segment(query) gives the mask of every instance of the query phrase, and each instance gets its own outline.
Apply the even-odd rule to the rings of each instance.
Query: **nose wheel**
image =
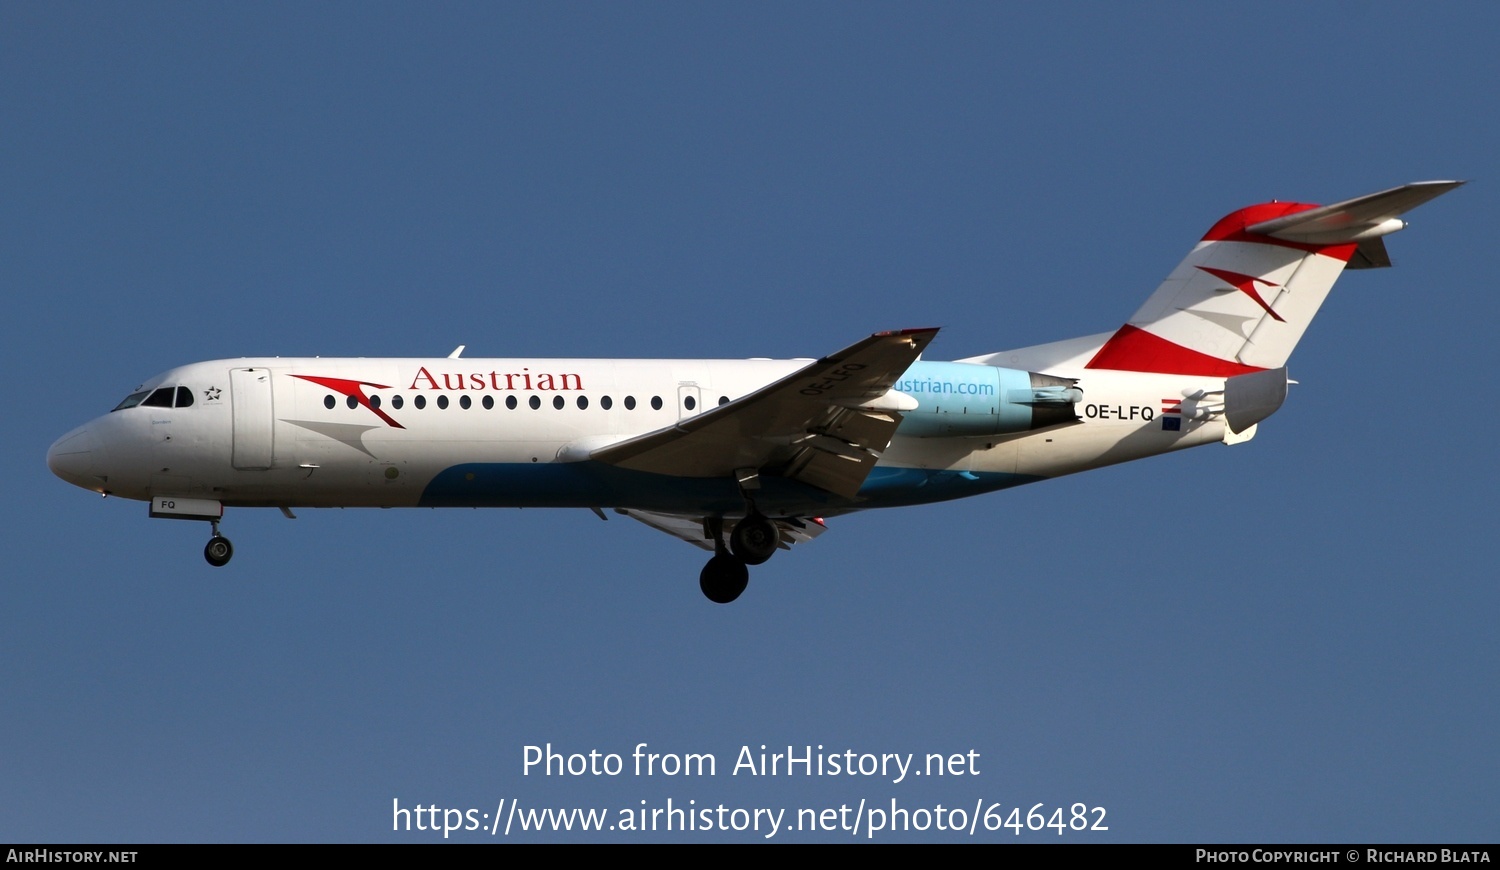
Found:
[[[222,567],[229,562],[233,554],[233,546],[229,539],[219,534],[217,522],[212,522],[212,535],[204,549],[204,557],[209,564],[215,567]]]

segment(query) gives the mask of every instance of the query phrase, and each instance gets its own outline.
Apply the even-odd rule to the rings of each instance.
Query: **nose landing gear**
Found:
[[[211,537],[204,549],[204,557],[209,564],[215,567],[222,567],[229,562],[233,554],[233,546],[229,539],[219,534],[218,521],[211,521],[212,530]]]
[[[216,500],[166,495],[153,495],[149,515],[154,518],[199,521],[208,521],[211,525],[211,537],[204,549],[204,557],[209,564],[220,568],[229,562],[233,554],[233,547],[230,541],[219,533],[219,522],[223,515],[223,504]],[[283,512],[291,513],[284,508]]]

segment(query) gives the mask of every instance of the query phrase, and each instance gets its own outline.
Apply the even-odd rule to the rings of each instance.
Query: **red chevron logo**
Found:
[[[340,378],[298,375],[291,376],[314,383],[356,400],[357,403],[375,414],[393,428],[406,428],[383,411],[373,405],[363,391],[364,385],[379,389],[389,389],[385,385]]]
[[[1257,281],[1269,287],[1279,287],[1280,285],[1256,277],[1198,265],[1197,268],[1223,281],[1248,296],[1276,320],[1280,322],[1285,322],[1283,318],[1275,312],[1261,296],[1254,285]]]

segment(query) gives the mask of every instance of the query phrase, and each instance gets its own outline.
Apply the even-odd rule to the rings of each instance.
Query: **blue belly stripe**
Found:
[[[670,512],[737,513],[744,505],[735,481],[728,478],[686,478],[635,471],[592,461],[568,463],[466,463],[443,470],[424,488],[419,504],[425,507],[617,507]],[[795,481],[777,477],[762,477],[756,504],[764,512],[775,515],[818,515],[869,508],[918,504],[955,499],[1041,480],[1034,476],[986,472],[937,471],[911,468],[876,467],[852,501]]]

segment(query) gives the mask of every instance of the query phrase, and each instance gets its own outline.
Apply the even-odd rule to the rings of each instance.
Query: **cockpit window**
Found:
[[[138,406],[172,408],[172,407],[183,408],[193,405],[194,399],[192,390],[185,386],[173,386],[135,392],[126,397],[111,411],[117,411]]]
[[[164,407],[169,408],[173,406],[175,388],[168,387],[155,390],[152,394],[141,403],[143,406],[154,407]]]
[[[129,395],[116,406],[111,412],[131,408],[140,404],[150,393],[150,391],[139,391]]]

